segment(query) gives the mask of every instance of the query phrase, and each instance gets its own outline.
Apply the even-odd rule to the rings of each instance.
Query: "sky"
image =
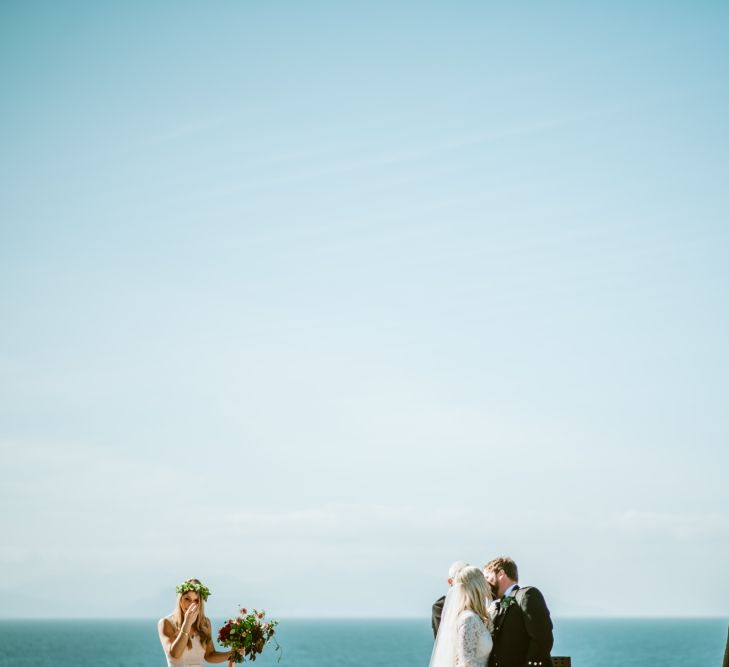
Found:
[[[264,607],[274,617],[428,617],[455,559],[480,565],[501,554],[517,560],[521,583],[540,587],[554,616],[729,616],[728,390],[729,252],[729,5],[721,2],[255,2],[3,2],[0,8],[0,560],[0,617],[160,617],[173,609],[175,585],[196,576],[212,590],[207,612],[226,617],[239,605]]]

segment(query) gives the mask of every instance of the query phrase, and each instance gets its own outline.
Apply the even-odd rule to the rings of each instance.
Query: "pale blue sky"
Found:
[[[729,6],[719,2],[671,3],[311,2],[3,3],[0,9],[0,218],[0,302],[1,616],[160,615],[167,612],[177,580],[196,575],[210,585],[212,613],[228,614],[233,604],[264,605],[274,615],[427,615],[453,559],[480,563],[506,552],[518,559],[525,583],[540,585],[556,615],[729,615],[729,500],[725,488],[727,454],[729,189]],[[702,582],[702,594],[687,596],[686,582]]]

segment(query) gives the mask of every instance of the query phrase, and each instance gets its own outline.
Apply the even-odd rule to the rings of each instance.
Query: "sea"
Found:
[[[573,667],[721,667],[726,644],[729,619],[556,619],[554,655],[570,655]],[[417,619],[318,620],[283,619],[277,631],[281,652],[276,652],[270,643],[255,664],[261,667],[427,667],[433,642],[429,618]],[[0,620],[0,667],[166,667],[166,661],[157,636],[156,619],[144,620]],[[212,619],[215,628],[223,624]]]

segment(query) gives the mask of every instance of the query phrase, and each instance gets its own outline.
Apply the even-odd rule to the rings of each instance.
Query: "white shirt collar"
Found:
[[[512,595],[514,591],[514,589],[518,587],[518,584],[514,583],[516,584],[513,584],[505,591],[503,597],[502,595],[502,600],[504,597],[508,597]]]

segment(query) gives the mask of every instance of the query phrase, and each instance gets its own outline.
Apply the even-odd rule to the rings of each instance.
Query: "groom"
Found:
[[[529,587],[519,588],[518,583],[518,570],[515,562],[506,556],[492,560],[484,566],[484,574],[497,600],[498,611],[494,620],[493,648],[489,660],[489,667],[520,667],[531,666],[551,667],[552,663],[550,655],[553,644],[552,624],[549,611],[541,593],[537,588]]]

